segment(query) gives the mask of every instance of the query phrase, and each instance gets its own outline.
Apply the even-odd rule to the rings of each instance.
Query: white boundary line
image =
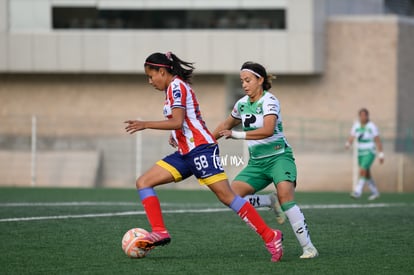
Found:
[[[128,211],[124,212],[100,213],[85,214],[71,215],[49,216],[26,217],[12,218],[6,218],[0,219],[0,222],[15,222],[26,221],[49,220],[69,219],[84,218],[92,218],[105,217],[122,216],[145,215],[145,211]],[[378,208],[393,207],[412,206],[411,204],[401,203],[375,203],[371,204],[330,204],[308,205],[301,205],[301,209],[344,209],[367,208]],[[184,213],[209,213],[222,212],[229,211],[229,208],[221,207],[223,208],[188,209],[164,210],[163,209],[163,213],[169,214],[173,213],[177,214]],[[267,208],[261,208],[264,210]]]
[[[0,222],[12,222],[24,221],[47,220],[69,219],[80,218],[90,218],[103,217],[124,216],[141,215],[145,215],[145,211],[128,211],[126,212],[103,213],[91,214],[68,215],[52,216],[44,216],[32,217],[10,218],[0,219]],[[208,209],[189,210],[191,209],[168,210],[164,210],[163,213],[206,213],[221,212],[228,211],[228,208],[206,208]]]
[[[410,206],[410,204],[404,203],[373,203],[361,204],[357,204],[353,203],[355,204],[325,204],[305,205],[299,205],[301,209],[343,209],[364,208],[380,208],[393,207],[397,207]]]

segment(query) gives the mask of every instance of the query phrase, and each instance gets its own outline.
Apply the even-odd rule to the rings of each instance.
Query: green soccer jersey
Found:
[[[354,136],[358,143],[358,155],[363,156],[363,155],[374,154],[376,153],[375,136],[376,138],[379,134],[378,129],[374,123],[369,121],[366,125],[361,125],[361,123],[359,122],[355,122],[352,128],[351,132],[351,136]]]
[[[282,119],[280,111],[280,105],[278,99],[273,95],[265,90],[262,96],[257,102],[250,102],[250,99],[247,95],[237,101],[231,114],[233,117],[242,121],[243,131],[249,131],[264,127],[263,126],[264,122],[264,117],[267,115],[277,115],[277,123],[276,123],[273,136],[258,140],[248,140],[248,146],[251,159],[259,159],[284,153],[286,146],[289,146],[283,132]]]

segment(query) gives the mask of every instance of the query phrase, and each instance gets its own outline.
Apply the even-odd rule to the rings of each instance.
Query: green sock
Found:
[[[286,202],[282,204],[281,203],[281,207],[284,212],[290,209],[296,205],[296,202],[294,201],[288,201],[290,202]]]

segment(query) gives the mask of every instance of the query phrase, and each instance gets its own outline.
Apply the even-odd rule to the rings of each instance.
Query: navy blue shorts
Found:
[[[205,144],[196,147],[188,153],[182,156],[178,151],[155,163],[168,171],[173,175],[175,182],[177,182],[187,178],[193,175],[197,178],[200,184],[207,185],[223,180],[227,179],[226,175],[220,161],[219,148],[217,144]]]

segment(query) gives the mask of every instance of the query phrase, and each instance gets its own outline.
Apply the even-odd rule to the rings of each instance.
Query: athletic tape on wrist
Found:
[[[246,137],[246,132],[242,131],[232,131],[231,136],[234,139],[245,139]]]

